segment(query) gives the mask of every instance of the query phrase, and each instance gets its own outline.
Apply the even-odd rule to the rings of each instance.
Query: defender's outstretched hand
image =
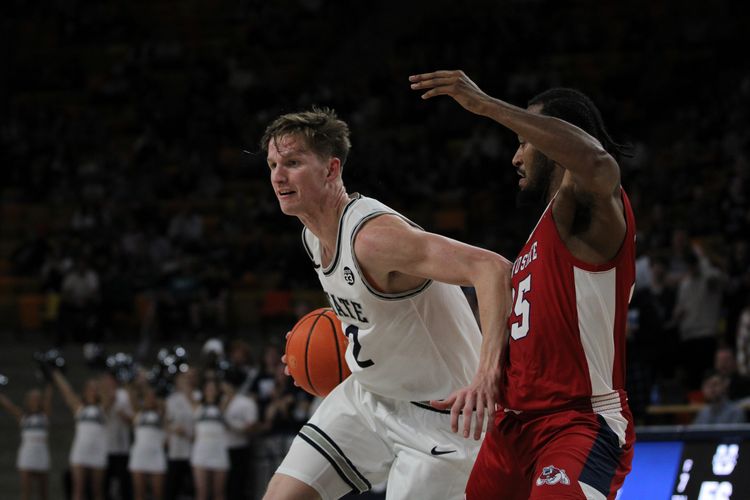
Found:
[[[461,70],[454,70],[450,71],[443,70],[434,72],[409,76],[412,90],[428,90],[420,97],[427,99],[441,95],[448,95],[454,98],[459,104],[472,113],[480,114],[485,104],[493,99],[486,94]]]

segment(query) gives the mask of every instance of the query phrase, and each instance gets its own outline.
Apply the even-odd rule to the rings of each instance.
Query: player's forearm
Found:
[[[598,168],[610,166],[613,160],[598,140],[578,127],[558,118],[535,113],[494,98],[489,98],[481,108],[481,114],[491,119],[510,129],[525,140],[532,144],[546,156],[564,168],[576,174],[593,175]]]
[[[497,267],[496,273],[486,273],[481,280],[475,284],[479,308],[479,313],[483,336],[480,354],[479,372],[491,373],[499,368],[503,349],[507,342],[508,336],[507,319],[510,312],[512,299],[510,277],[511,266],[509,262],[505,261]]]

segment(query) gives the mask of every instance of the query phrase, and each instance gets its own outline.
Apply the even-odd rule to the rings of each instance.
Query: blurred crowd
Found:
[[[49,422],[61,418],[51,412],[52,387],[56,386],[62,398],[73,413],[76,424],[67,471],[63,479],[53,478],[48,482],[74,500],[86,498],[120,500],[155,498],[208,500],[259,498],[266,484],[286,453],[293,437],[320,401],[295,386],[285,373],[278,346],[267,345],[260,356],[254,356],[249,343],[237,340],[226,346],[219,339],[208,339],[199,353],[188,354],[182,346],[160,349],[155,364],[137,363],[129,354],[119,353],[106,356],[101,348],[88,343],[84,353],[91,374],[79,386],[66,378],[67,364],[57,349],[35,354],[41,380],[47,383],[43,399],[39,390],[29,390],[18,406],[0,391],[0,407],[19,418],[22,434],[18,462],[19,472],[32,470],[45,474],[49,471],[49,450],[41,450],[47,457],[40,462],[28,458],[30,442],[47,444],[46,428]],[[44,436],[29,436],[29,420],[43,414]],[[101,460],[94,458],[100,452]]]
[[[20,227],[12,254],[12,273],[37,278],[44,291],[51,291],[52,331],[58,341],[105,341],[118,313],[142,306],[142,331],[167,340],[233,332],[243,327],[232,312],[232,294],[242,285],[258,290],[316,288],[315,276],[299,244],[299,223],[279,214],[257,143],[265,125],[278,114],[317,104],[333,106],[351,126],[353,149],[343,175],[348,189],[379,198],[427,228],[514,257],[538,215],[514,207],[515,174],[510,164],[517,139],[488,121],[469,116],[447,100],[426,104],[408,90],[408,74],[436,69],[463,68],[486,92],[519,105],[549,85],[574,86],[589,94],[599,106],[614,138],[634,145],[634,157],[621,159],[623,183],[633,202],[638,224],[638,273],[629,322],[629,391],[634,414],[644,422],[648,405],[701,400],[703,380],[725,347],[739,376],[750,376],[750,70],[748,61],[729,55],[748,42],[746,5],[728,0],[709,3],[690,2],[678,10],[643,0],[611,6],[593,2],[477,2],[470,10],[455,2],[399,3],[397,16],[391,4],[302,0],[262,2],[236,0],[205,3],[191,0],[175,11],[172,3],[54,2],[48,10],[29,2],[9,1],[2,27],[18,48],[9,55],[7,115],[0,126],[0,160],[4,164],[3,201],[45,207],[36,224]],[[744,387],[731,398],[750,397]]]

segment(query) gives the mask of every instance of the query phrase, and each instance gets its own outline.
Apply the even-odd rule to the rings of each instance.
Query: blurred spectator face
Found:
[[[288,134],[269,141],[267,161],[270,169],[270,178],[282,212],[287,215],[296,216],[320,210],[320,200],[333,192],[331,186],[333,181],[340,180],[340,175],[333,179],[328,177],[329,169],[329,161],[322,159],[310,149],[302,136],[294,134]],[[339,160],[330,157],[331,162]]]
[[[204,400],[205,404],[218,404],[218,389],[217,385],[215,381],[209,381],[204,384],[203,392]]]
[[[652,258],[650,262],[651,268],[652,277],[655,281],[660,282],[666,277],[666,273],[667,269],[665,264],[661,259]]]
[[[733,352],[729,349],[718,349],[715,354],[714,369],[723,375],[728,377],[735,373],[737,368],[736,360]]]
[[[276,346],[270,345],[272,346],[267,346],[264,352],[264,362],[268,370],[272,373],[274,372],[274,368],[276,365],[281,363],[279,350]]]
[[[706,379],[703,383],[702,389],[705,401],[710,404],[719,402],[726,398],[729,384],[728,379],[720,375],[716,374]]]
[[[176,375],[175,380],[175,387],[177,391],[181,392],[185,392],[190,391],[192,387],[190,371],[185,373],[180,373]]]
[[[85,384],[83,394],[83,403],[87,405],[93,405],[98,403],[99,399],[99,391],[100,387],[98,381],[95,379],[88,379]]]
[[[684,229],[675,229],[672,234],[672,246],[674,250],[679,251],[683,251],[687,248],[689,243],[688,234]]]
[[[144,390],[143,399],[143,408],[147,410],[157,410],[158,402],[155,390],[152,388],[147,386]]]
[[[31,414],[40,412],[42,409],[42,395],[40,390],[34,389],[26,393],[25,401],[25,405],[27,413]]]
[[[118,383],[114,375],[109,372],[104,372],[99,379],[101,386],[101,391],[114,392],[118,387]]]
[[[250,364],[250,346],[246,342],[242,341],[236,341],[232,343],[229,354],[229,358],[230,362],[234,365],[242,366]]]

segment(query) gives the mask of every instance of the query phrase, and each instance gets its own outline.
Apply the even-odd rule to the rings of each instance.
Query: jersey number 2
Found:
[[[371,360],[360,360],[359,358],[360,352],[362,347],[358,340],[358,333],[359,329],[354,325],[350,325],[345,329],[345,334],[347,337],[351,337],[353,344],[353,353],[355,360],[359,367],[364,368],[374,365],[374,362]]]
[[[517,290],[513,289],[514,303],[513,312],[520,319],[511,325],[511,337],[515,340],[521,339],[528,334],[530,326],[529,327],[530,304],[524,296],[531,288],[531,274],[519,283]]]

